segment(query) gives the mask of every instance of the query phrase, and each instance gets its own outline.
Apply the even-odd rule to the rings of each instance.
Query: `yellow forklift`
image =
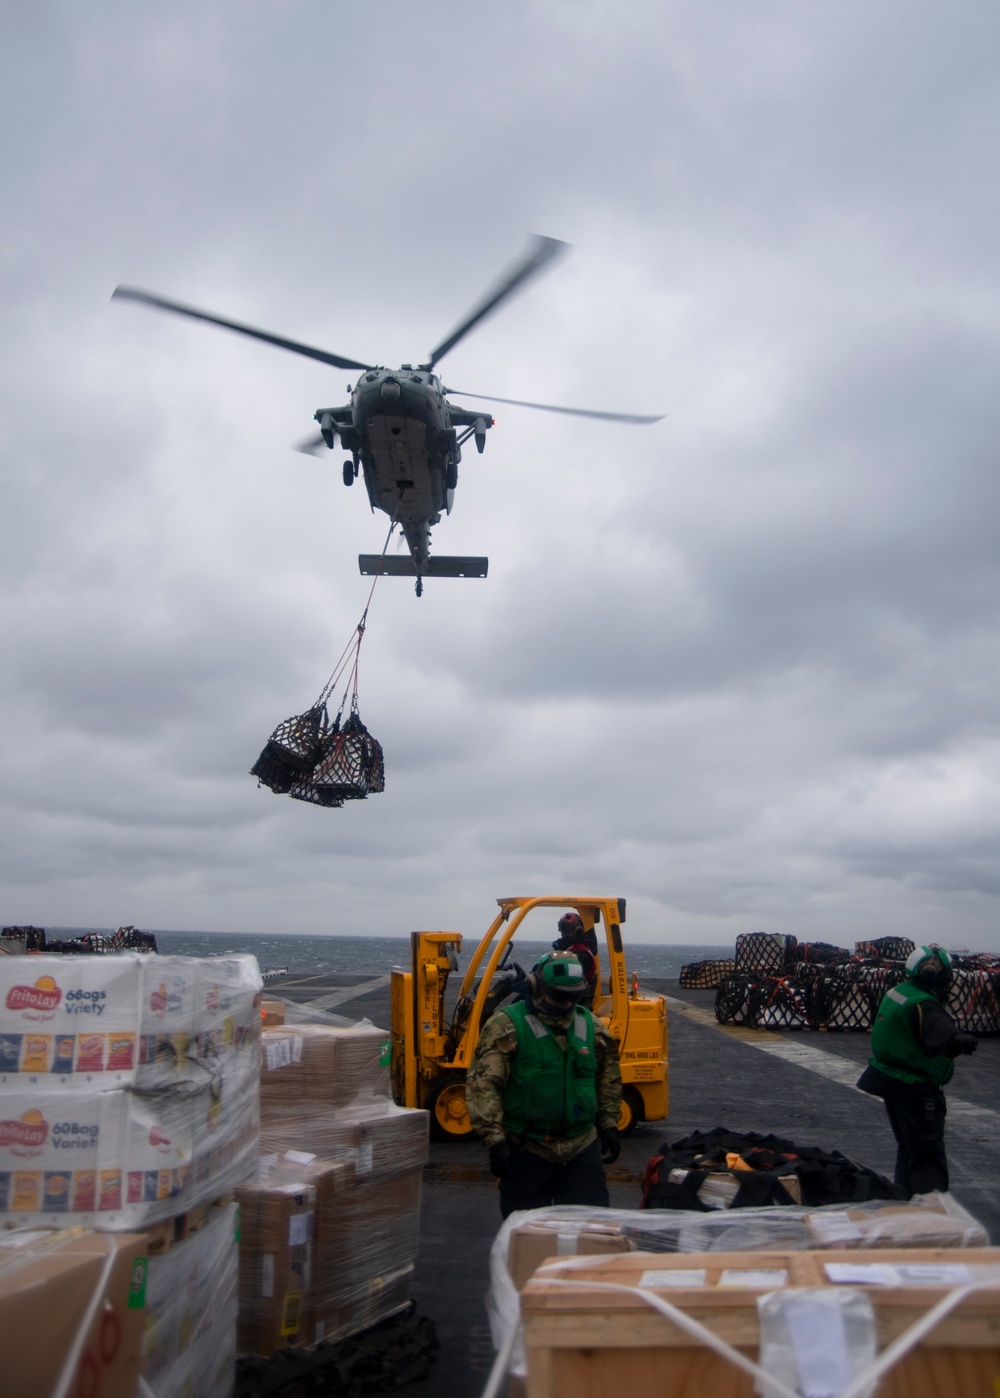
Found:
[[[399,1105],[429,1109],[434,1133],[439,1139],[459,1140],[472,1134],[465,1098],[465,1079],[482,1027],[525,973],[511,961],[513,939],[529,913],[538,907],[578,912],[587,932],[603,924],[607,953],[598,956],[598,987],[592,1011],[607,1025],[619,1048],[624,1092],[618,1130],[626,1134],[641,1120],[660,1120],[668,1115],[668,1032],[664,997],[640,995],[636,976],[629,985],[621,933],[626,911],[624,898],[585,898],[551,896],[498,898],[499,913],[479,944],[464,975],[451,1014],[446,1007],[446,991],[450,974],[458,972],[463,938],[458,932],[412,932],[411,937],[411,970],[393,970],[391,983],[392,1061],[393,1096]]]

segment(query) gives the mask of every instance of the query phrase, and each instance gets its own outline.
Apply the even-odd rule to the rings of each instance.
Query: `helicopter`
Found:
[[[275,335],[130,286],[118,285],[111,299],[125,299],[216,325],[338,368],[360,372],[346,405],[317,409],[318,434],[298,444],[298,449],[310,454],[333,449],[338,438],[348,456],[343,462],[343,482],[350,487],[361,472],[372,510],[384,511],[402,530],[409,556],[359,555],[360,573],[416,577],[416,596],[422,595],[424,577],[486,577],[489,559],[482,557],[430,556],[430,532],[453,507],[462,447],[471,437],[480,455],[495,419],[487,412],[459,407],[448,400],[457,397],[629,424],[653,424],[662,418],[516,400],[446,388],[434,367],[474,328],[569,245],[557,239],[535,235],[525,253],[446,338],[437,345],[426,362],[390,368],[368,364]]]

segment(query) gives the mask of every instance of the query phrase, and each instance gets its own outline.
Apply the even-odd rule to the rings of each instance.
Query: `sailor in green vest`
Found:
[[[887,991],[880,1004],[872,1032],[872,1056],[856,1086],[883,1099],[897,1146],[894,1181],[906,1195],[949,1190],[949,1176],[944,1144],[945,1099],[942,1088],[953,1076],[955,1057],[975,1052],[979,1040],[959,1029],[944,1007],[953,978],[951,958],[945,949],[933,944],[915,948],[906,962],[903,982]]]
[[[569,951],[556,951],[541,958],[527,978],[525,1000],[496,1011],[483,1027],[467,1077],[466,1096],[471,1122],[488,1149],[491,1172],[500,1179],[501,1214],[553,1204],[573,1204],[606,1207],[610,1204],[603,1164],[613,1162],[621,1152],[617,1129],[621,1098],[621,1076],[616,1044],[604,1024],[580,1003],[588,988],[581,961]]]

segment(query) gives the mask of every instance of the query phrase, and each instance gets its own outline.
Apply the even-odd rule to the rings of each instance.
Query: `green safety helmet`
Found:
[[[936,944],[928,944],[917,947],[910,954],[905,963],[905,974],[907,978],[916,981],[924,973],[932,971],[936,974],[940,971],[951,973],[953,968],[951,956],[946,949]],[[940,965],[936,966],[927,965],[936,958]]]
[[[567,951],[553,951],[545,955],[538,961],[533,969],[533,974],[544,989],[558,992],[567,997],[575,997],[583,994],[587,988],[587,982],[581,962],[575,954]]]
[[[904,974],[909,980],[933,994],[943,1001],[948,997],[953,981],[953,971],[951,955],[944,948],[934,944],[928,944],[915,949],[906,960]]]

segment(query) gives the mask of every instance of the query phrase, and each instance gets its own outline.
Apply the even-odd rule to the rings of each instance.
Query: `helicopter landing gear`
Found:
[[[354,462],[349,459],[344,459],[342,471],[344,486],[350,486],[354,483],[356,472],[356,468]]]

